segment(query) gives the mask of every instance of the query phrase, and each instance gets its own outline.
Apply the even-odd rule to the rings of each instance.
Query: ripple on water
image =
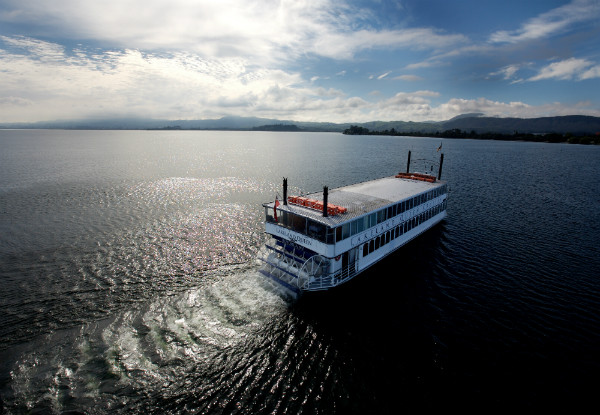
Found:
[[[201,379],[203,384],[216,375],[223,383],[218,387],[220,396],[226,384],[235,385],[250,381],[237,378],[246,371],[240,369],[243,365],[250,372],[264,370],[256,366],[263,359],[255,354],[248,356],[237,354],[236,350],[256,342],[257,334],[275,318],[287,312],[289,303],[252,269],[227,275],[212,283],[171,296],[160,298],[132,310],[119,313],[113,318],[84,326],[77,330],[60,330],[47,335],[41,341],[48,346],[39,349],[33,345],[29,351],[25,351],[11,372],[12,393],[4,399],[9,409],[51,410],[57,412],[72,410],[85,406],[105,410],[150,405],[158,400],[168,400],[170,395],[180,390],[175,385],[185,386],[186,379]],[[157,395],[147,400],[147,390]]]

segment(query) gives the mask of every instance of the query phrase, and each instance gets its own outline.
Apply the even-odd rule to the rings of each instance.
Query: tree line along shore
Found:
[[[517,131],[511,134],[493,132],[479,133],[473,130],[469,132],[458,129],[452,129],[443,131],[429,132],[421,132],[417,131],[409,132],[401,132],[397,131],[393,128],[389,130],[371,131],[367,128],[359,126],[352,125],[343,131],[343,134],[350,135],[376,135],[399,136],[424,137],[464,139],[499,140],[508,141],[522,141],[541,142],[560,143],[600,145],[600,133],[591,134],[553,133],[536,134],[530,133],[521,133]]]

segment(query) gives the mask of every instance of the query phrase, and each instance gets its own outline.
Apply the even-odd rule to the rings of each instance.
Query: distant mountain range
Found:
[[[497,133],[551,133],[594,134],[600,131],[600,117],[578,115],[535,118],[507,118],[485,117],[478,113],[460,115],[446,121],[437,122],[375,121],[363,123],[338,123],[302,122],[252,117],[242,117],[228,116],[217,119],[203,120],[165,120],[136,118],[58,121],[29,123],[8,123],[0,124],[0,128],[73,129],[121,129],[132,130],[157,129],[180,130],[244,130],[341,132],[353,125],[367,128],[371,131],[394,130],[398,132],[418,132],[422,133],[437,132],[454,129],[471,132],[482,133],[492,132]]]

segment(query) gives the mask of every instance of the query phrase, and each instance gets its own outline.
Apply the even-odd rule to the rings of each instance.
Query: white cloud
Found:
[[[374,31],[360,30],[352,32],[338,31],[327,33],[323,33],[315,39],[314,46],[309,50],[315,54],[336,59],[351,59],[357,53],[363,50],[380,49],[413,49],[418,50],[423,49],[438,50],[465,42],[466,38],[461,35],[449,35],[427,28],[416,28],[412,29],[384,31]]]
[[[364,26],[357,28],[364,10],[357,10],[344,2],[332,0],[225,0],[217,2],[210,0],[107,0],[101,1],[62,0],[56,3],[43,0],[5,0],[3,7],[6,12],[0,14],[0,22],[27,24],[48,23],[43,29],[45,35],[82,40],[90,39],[119,48],[131,48],[145,50],[183,50],[211,57],[244,57],[265,62],[291,59],[308,53],[338,59],[349,59],[362,50],[384,48],[438,49],[464,41],[464,36],[447,34],[426,28],[398,30],[379,30]]]
[[[594,66],[589,68],[579,75],[579,79],[583,80],[587,79],[600,78],[600,65],[596,65]]]
[[[499,71],[491,73],[490,76],[501,76],[506,80],[512,79],[517,72],[519,71],[520,67],[520,65],[509,65],[505,67],[500,69]]]
[[[596,65],[592,62],[585,59],[570,58],[570,59],[552,63],[541,69],[538,74],[528,79],[530,81],[537,81],[550,79],[565,80],[571,80],[575,79],[580,80],[595,78],[600,77],[600,65]]]
[[[271,91],[277,88],[282,91],[303,90],[297,86],[304,82],[298,74],[281,70],[250,67],[244,59],[236,58],[207,59],[183,52],[171,54],[144,54],[137,50],[86,52],[80,49],[72,56],[55,44],[24,38],[18,38],[8,41],[4,38],[5,43],[25,49],[25,53],[20,53],[16,50],[6,51],[0,55],[0,91],[1,121],[30,121],[59,118],[76,118],[97,115],[135,115],[162,118],[204,118],[204,111],[213,108],[223,107],[239,111],[251,109],[262,96],[277,100]],[[29,103],[27,111],[19,110],[23,103]],[[335,93],[327,90],[328,95]]]
[[[571,115],[575,113],[588,115],[599,116],[600,112],[588,102],[577,103],[573,106],[568,106],[557,103],[552,103],[539,106],[534,106],[521,102],[511,102],[507,103],[484,98],[470,99],[453,98],[445,102],[434,105],[429,98],[436,98],[438,93],[430,91],[419,91],[415,93],[400,93],[389,99],[385,99],[362,107],[360,112],[353,114],[353,121],[392,120],[419,121],[442,121],[466,113],[482,113],[487,116],[529,118],[545,116]]]
[[[405,81],[414,82],[423,80],[425,79],[421,77],[416,75],[402,75],[392,78],[395,80],[401,80]]]
[[[253,67],[244,58],[208,59],[193,54],[180,52],[171,54],[144,54],[137,50],[107,51],[77,49],[73,54],[54,44],[25,38],[3,39],[14,49],[0,53],[0,122],[32,121],[92,117],[134,116],[179,119],[197,119],[217,117],[227,114],[308,121],[359,122],[377,120],[444,120],[468,112],[482,112],[488,115],[530,117],[545,115],[587,114],[600,115],[589,103],[581,103],[571,107],[554,104],[531,106],[521,102],[504,103],[483,98],[472,100],[454,98],[442,103],[433,103],[441,98],[437,91],[398,92],[392,98],[381,93],[370,95],[369,99],[347,95],[340,89],[317,87],[294,72]],[[578,77],[598,76],[598,67],[588,63]],[[26,52],[18,53],[17,47],[23,48]]]
[[[564,31],[574,25],[587,21],[593,21],[600,18],[600,3],[596,0],[573,0],[571,3],[554,9],[540,15],[528,21],[517,30],[513,31],[497,31],[490,36],[490,42],[495,43],[516,43],[524,41],[548,37]]]

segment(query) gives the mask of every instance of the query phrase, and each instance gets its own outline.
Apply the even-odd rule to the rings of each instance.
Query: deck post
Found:
[[[283,178],[283,204],[285,205],[289,204],[287,202],[287,178]]]
[[[328,210],[327,208],[328,204],[328,187],[326,186],[324,186],[323,191],[323,217],[328,217]]]
[[[408,154],[408,158],[406,172],[407,173],[411,172],[410,171],[410,165],[411,155],[411,151],[409,151]]]
[[[440,161],[438,175],[438,180],[441,180],[442,172],[442,168],[444,155],[443,152],[440,156]]]

